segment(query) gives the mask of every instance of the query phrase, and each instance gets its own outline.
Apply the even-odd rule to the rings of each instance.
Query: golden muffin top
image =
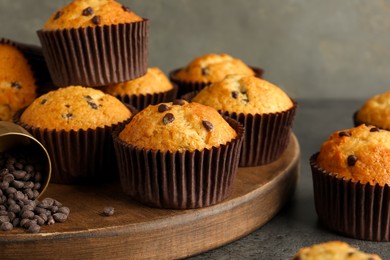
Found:
[[[229,124],[215,109],[196,103],[189,103],[182,100],[178,100],[170,103],[164,103],[149,106],[134,116],[130,122],[119,135],[119,138],[125,142],[139,148],[155,150],[175,152],[191,151],[209,149],[225,144],[236,138],[237,133]]]
[[[108,25],[115,25],[125,23],[129,23],[141,21],[143,20],[143,18],[134,13],[131,9],[113,0],[74,0],[64,7],[52,14],[44,26],[44,30],[53,30],[86,27],[90,27]]]
[[[131,96],[132,95],[142,95],[166,92],[173,89],[173,85],[162,71],[156,67],[148,68],[145,75],[135,79],[120,83],[109,85],[105,90],[106,93],[116,96],[117,95],[122,96],[127,95]]]
[[[124,121],[130,118],[132,114],[126,106],[114,97],[99,90],[78,86],[68,86],[70,87],[61,88],[47,93],[37,98],[23,113],[20,120],[21,122],[33,127],[54,130],[64,130],[68,131],[73,130],[80,130],[95,129],[98,127],[110,126]]]
[[[230,75],[221,81],[214,83],[200,91],[192,100],[192,101],[213,107],[218,110],[232,112],[247,114],[262,114],[280,112],[286,111],[294,105],[291,99],[285,92],[275,85],[263,79],[258,78],[254,76],[234,75]]]
[[[231,56],[227,54],[217,54],[211,53],[196,58],[191,62],[184,68],[180,70],[175,74],[176,78],[183,81],[204,82],[217,82],[223,79],[228,75],[232,74],[255,75],[254,71],[242,61]]]
[[[390,130],[390,91],[383,93],[374,96],[368,99],[364,104],[358,111],[355,117],[361,122],[372,125],[375,125],[381,128],[388,129]]]
[[[383,186],[386,184],[390,185],[390,132],[386,130],[381,130],[374,126],[367,126],[363,124],[357,127],[334,132],[321,146],[319,154],[317,158],[317,164],[323,169],[335,175],[336,177],[354,181],[360,181],[362,184],[369,183],[373,185],[378,184]]]
[[[344,242],[338,241],[332,241],[328,242],[317,244],[307,247],[300,249],[297,253],[291,260],[382,260],[379,256],[375,254],[368,254],[359,250],[359,249],[355,248]]]

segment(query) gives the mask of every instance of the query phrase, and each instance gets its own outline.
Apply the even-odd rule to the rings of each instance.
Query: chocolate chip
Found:
[[[239,94],[237,91],[233,91],[232,93],[232,97],[235,99],[237,99]]]
[[[8,231],[13,229],[13,225],[9,222],[3,222],[2,224],[1,222],[0,229],[3,231]]]
[[[42,105],[46,104],[47,103],[47,99],[42,99],[41,104]]]
[[[72,119],[73,118],[73,114],[72,113],[68,113],[64,116],[66,116],[66,119]]]
[[[175,119],[174,115],[172,113],[169,113],[165,114],[165,115],[162,120],[163,124],[166,125],[173,122]]]
[[[48,198],[50,197],[46,198],[41,201],[41,205],[44,205],[42,206],[46,208],[53,205],[54,205],[55,200],[52,198]]]
[[[375,127],[374,127],[370,129],[370,132],[378,132],[381,130],[379,128]]]
[[[55,15],[53,19],[54,20],[56,20],[63,15],[63,12],[62,11],[58,11]]]
[[[92,101],[93,100],[91,96],[87,95],[83,97],[85,98],[84,99],[88,101]]]
[[[94,16],[91,20],[93,24],[98,25],[102,22],[101,21],[100,16]]]
[[[17,81],[13,81],[15,82],[11,82],[11,87],[15,88],[16,89],[21,89],[22,87],[21,83]]]
[[[165,104],[160,104],[158,107],[158,112],[162,113],[163,112],[170,110],[170,108]]]
[[[57,213],[53,214],[53,217],[56,222],[58,222],[62,223],[66,221],[68,216],[66,214],[62,213]]]
[[[338,133],[339,137],[340,137],[347,136],[345,137],[349,137],[352,135],[350,134],[352,133],[348,132],[341,131],[340,133],[339,131],[339,135]]]
[[[98,109],[98,105],[97,107],[96,103],[88,101],[87,100],[88,105],[93,109],[97,110]]]
[[[213,130],[213,126],[212,123],[206,120],[203,120],[202,123],[204,127],[205,127],[207,131],[211,131]]]
[[[209,70],[206,66],[205,68],[202,68],[201,72],[203,76],[205,76],[209,75]]]
[[[31,224],[28,228],[27,231],[30,233],[39,233],[39,232],[41,228],[39,225],[34,223],[35,224]]]
[[[241,100],[245,103],[248,103],[249,101],[248,97],[247,99],[243,99]]]
[[[88,16],[93,14],[94,12],[92,8],[90,7],[85,8],[82,12],[83,17],[84,16]]]
[[[64,207],[59,207],[57,211],[59,213],[63,213],[64,214],[69,215],[70,211],[71,210],[67,207],[62,206]]]
[[[115,210],[114,209],[113,207],[105,207],[103,210],[102,214],[105,216],[111,216],[113,215]]]
[[[354,166],[356,163],[358,159],[355,155],[349,155],[347,159],[348,166]]]
[[[70,108],[70,105],[69,104],[65,104],[65,106],[66,108]]]
[[[180,105],[181,106],[185,104],[185,100],[181,99],[176,99],[173,101],[173,105]]]
[[[129,7],[122,5],[122,9],[126,12],[131,12],[131,9]]]

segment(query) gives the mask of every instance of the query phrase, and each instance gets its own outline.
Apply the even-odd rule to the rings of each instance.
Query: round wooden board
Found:
[[[292,135],[290,144],[279,160],[265,166],[244,168],[239,168],[233,194],[226,200],[216,205],[204,208],[191,210],[167,210],[152,208],[145,206],[133,201],[121,192],[120,184],[114,184],[107,186],[75,186],[50,184],[43,197],[53,197],[72,209],[67,222],[42,227],[41,232],[37,234],[30,234],[19,228],[6,232],[0,232],[0,259],[51,259],[55,258],[68,259],[143,259],[147,258],[162,259],[183,258],[213,249],[243,237],[268,222],[282,207],[293,194],[299,174],[300,160],[299,144],[294,134]],[[115,207],[115,214],[109,218],[101,216],[102,209],[107,206]]]

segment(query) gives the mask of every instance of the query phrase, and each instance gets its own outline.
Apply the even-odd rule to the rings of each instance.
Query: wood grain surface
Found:
[[[300,160],[300,154],[299,143],[293,134],[289,146],[280,159],[268,165],[257,167],[239,168],[233,194],[226,200],[216,205],[204,208],[191,210],[166,210],[147,207],[132,200],[123,194],[118,183],[101,186],[75,186],[50,184],[43,197],[53,197],[72,209],[67,222],[42,227],[41,232],[37,234],[30,234],[19,228],[6,232],[0,232],[0,259],[144,259],[148,258],[161,259],[183,258],[213,249],[243,237],[263,225],[275,216],[293,194],[299,174]],[[106,218],[100,214],[105,206],[111,206],[115,208],[115,215]]]

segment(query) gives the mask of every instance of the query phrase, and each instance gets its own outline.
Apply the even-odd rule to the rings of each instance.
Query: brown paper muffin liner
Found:
[[[247,167],[258,166],[268,164],[280,158],[280,157],[287,147],[291,136],[292,127],[298,104],[294,101],[294,106],[283,112],[264,114],[248,114],[223,112],[219,111],[222,115],[230,117],[240,122],[245,128],[245,136],[241,151],[241,157],[239,167]]]
[[[112,138],[112,132],[115,127],[128,123],[130,119],[120,123],[94,129],[80,130],[76,131],[52,130],[32,127],[20,121],[20,118],[25,108],[18,111],[14,117],[14,122],[24,128],[36,138],[47,150],[51,159],[52,165],[52,173],[50,182],[60,184],[86,184],[111,181],[118,177],[115,154]],[[133,108],[129,108],[133,114],[137,111]]]
[[[120,177],[122,188],[125,193],[134,199],[144,204],[159,208],[182,209],[200,208],[212,205],[222,201],[231,194],[237,171],[244,129],[237,121],[227,118],[228,123],[237,131],[237,138],[226,144],[208,150],[189,152],[162,152],[155,150],[149,150],[137,148],[122,141],[118,136],[125,126],[118,127],[113,134],[115,150],[117,154]]]
[[[176,96],[177,91],[177,87],[176,84],[172,84],[174,85],[173,89],[165,92],[156,93],[152,94],[138,95],[116,95],[116,99],[117,98],[124,103],[127,104],[131,105],[139,111],[140,111],[145,108],[149,105],[153,105],[166,102],[170,102],[174,100]]]
[[[55,84],[62,87],[71,85],[94,86],[100,86],[127,81],[144,75],[147,71],[148,55],[149,20],[145,18],[143,21],[125,24],[57,30],[39,30],[37,33],[41,42],[44,55],[46,59],[50,73]]]
[[[194,82],[179,80],[176,76],[177,72],[181,70],[183,68],[179,68],[174,70],[169,73],[169,79],[178,86],[178,90],[177,97],[180,97],[189,92],[198,91],[199,91],[207,86],[211,84],[211,82]],[[251,67],[251,69],[255,72],[255,76],[259,78],[262,78],[263,73],[264,75],[264,70],[260,68],[256,67]]]
[[[381,241],[390,241],[390,186],[372,185],[368,183],[364,184],[345,179],[338,178],[333,174],[324,170],[317,165],[316,160],[319,153],[315,153],[310,159],[313,181],[315,208],[319,219],[323,225],[329,229],[346,236],[362,240]]]
[[[47,65],[42,52],[42,48],[39,46],[22,43],[11,40],[4,38],[0,38],[0,44],[8,44],[15,47],[22,52],[24,56],[27,60],[33,72],[34,77],[36,81],[38,95],[40,95],[57,88],[54,84],[51,78],[50,74],[48,70]]]

